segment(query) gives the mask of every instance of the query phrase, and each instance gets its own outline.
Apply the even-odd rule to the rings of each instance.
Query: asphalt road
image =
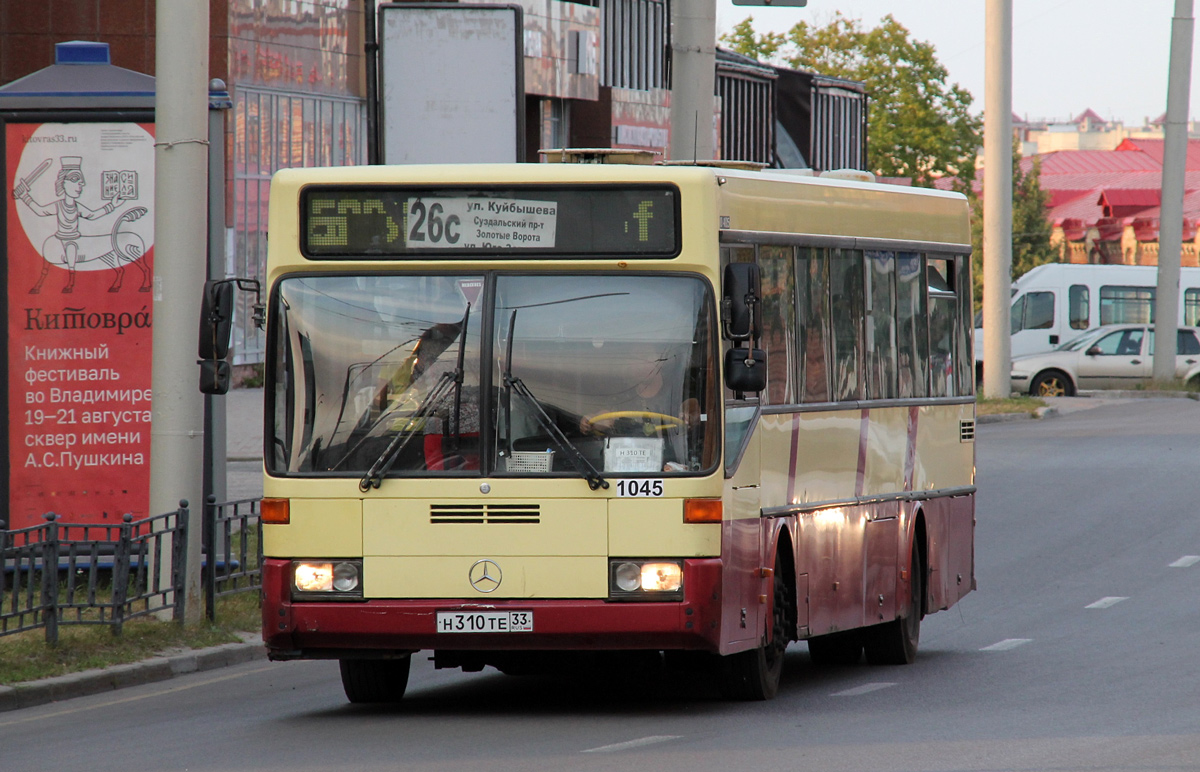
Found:
[[[348,706],[333,663],[255,663],[0,715],[0,770],[12,770],[412,770],[939,770],[1200,770],[1200,459],[1200,403],[1189,400],[1120,400],[1046,420],[983,425],[978,436],[977,590],[953,609],[925,618],[918,662],[906,667],[813,668],[803,643],[791,646],[779,698],[769,703],[724,703],[703,684],[684,678],[595,672],[590,678],[516,678],[485,672],[436,671],[419,656],[405,702],[385,709]]]

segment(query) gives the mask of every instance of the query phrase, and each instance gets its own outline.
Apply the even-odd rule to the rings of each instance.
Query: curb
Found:
[[[1058,408],[1046,406],[1038,408],[1034,413],[1019,412],[1017,413],[1007,413],[979,416],[976,417],[977,424],[985,424],[1009,422],[1023,420],[1032,420],[1056,417],[1060,414]]]
[[[1076,396],[1083,397],[1139,398],[1171,398],[1200,400],[1200,392],[1180,391],[1129,390],[1090,390],[1086,391],[1079,391]]]
[[[138,662],[69,674],[8,686],[0,685],[0,712],[22,709],[52,702],[166,680],[185,674],[207,671],[252,661],[266,660],[266,648],[260,643],[230,643],[214,647],[149,659]]]

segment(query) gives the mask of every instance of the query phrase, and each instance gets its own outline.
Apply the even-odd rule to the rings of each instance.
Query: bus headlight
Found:
[[[362,597],[362,562],[355,560],[329,561],[313,560],[293,561],[293,597],[305,599],[357,599]]]
[[[655,560],[618,559],[610,561],[610,600],[682,600],[682,564],[677,561]]]

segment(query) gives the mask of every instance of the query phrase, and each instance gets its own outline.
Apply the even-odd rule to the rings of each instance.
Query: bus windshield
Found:
[[[268,467],[272,474],[361,477],[365,489],[386,476],[503,475],[687,474],[713,469],[718,454],[715,313],[709,285],[695,277],[628,275],[390,275],[295,276],[280,280],[274,299],[271,354],[275,374],[269,432]]]

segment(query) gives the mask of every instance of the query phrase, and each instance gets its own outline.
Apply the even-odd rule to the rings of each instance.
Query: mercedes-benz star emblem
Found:
[[[469,581],[476,590],[482,593],[489,593],[495,591],[499,586],[502,580],[502,571],[497,563],[488,559],[482,559],[473,564],[469,572]]]

